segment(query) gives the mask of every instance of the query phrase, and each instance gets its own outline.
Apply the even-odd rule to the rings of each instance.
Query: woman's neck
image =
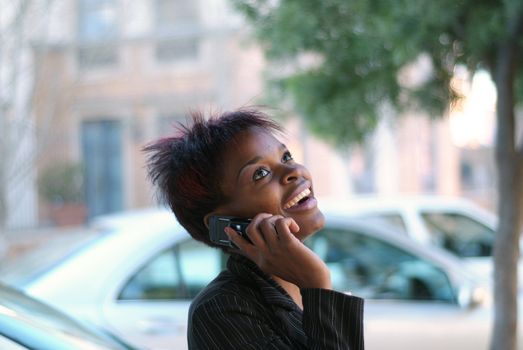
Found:
[[[289,295],[301,310],[303,310],[302,298],[301,295],[299,287],[292,283],[282,279],[276,276],[272,276],[272,277]]]

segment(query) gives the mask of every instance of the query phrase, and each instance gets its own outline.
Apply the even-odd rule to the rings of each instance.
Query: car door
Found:
[[[486,349],[488,345],[489,321],[487,313],[483,307],[463,308],[457,302],[457,289],[452,283],[446,271],[431,261],[419,256],[415,253],[382,239],[378,236],[366,234],[353,229],[331,227],[318,232],[306,242],[326,263],[330,270],[334,290],[350,292],[365,299],[365,341],[367,350],[380,349],[448,349]]]
[[[161,251],[151,258],[130,276],[126,283],[121,288],[116,300],[104,307],[104,314],[112,330],[137,346],[149,349],[186,349],[187,318],[191,299],[217,275],[221,269],[223,258],[219,250],[209,248],[200,243],[189,239]]]

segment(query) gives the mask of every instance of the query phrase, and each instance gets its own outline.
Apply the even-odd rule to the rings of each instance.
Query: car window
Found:
[[[220,250],[211,248],[191,239],[182,242],[162,252],[151,259],[132,276],[119,294],[119,300],[158,300],[189,299],[193,297],[221,272],[223,258]]]
[[[186,290],[188,297],[192,298],[221,272],[223,265],[224,257],[220,249],[214,249],[194,240],[188,240],[179,244],[178,250],[179,254],[180,270]]]
[[[173,247],[162,252],[157,256],[152,259],[135,274],[131,277],[129,281],[122,290],[119,297],[120,300],[141,300],[146,299],[155,300],[184,298],[187,295],[181,283],[178,264],[176,257],[176,253]]]
[[[350,291],[359,296],[370,299],[430,300],[454,303],[455,299],[452,287],[445,273],[430,262],[419,258],[401,249],[381,240],[355,231],[336,229],[324,229],[309,239],[307,243],[326,263],[330,270],[334,290]]]
[[[494,238],[494,231],[483,224],[463,214],[447,212],[422,212],[421,215],[431,235],[431,239],[433,243],[461,257],[483,257],[491,255]]]
[[[368,214],[363,214],[357,217],[365,220],[366,221],[371,223],[384,224],[391,228],[395,230],[395,232],[407,235],[407,229],[403,218],[400,214],[394,213],[370,213]]]

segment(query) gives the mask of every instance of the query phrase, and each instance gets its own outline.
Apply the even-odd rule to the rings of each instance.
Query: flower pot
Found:
[[[53,222],[56,226],[76,226],[84,224],[86,222],[87,214],[87,209],[85,203],[64,203],[60,204],[52,204],[50,215]]]

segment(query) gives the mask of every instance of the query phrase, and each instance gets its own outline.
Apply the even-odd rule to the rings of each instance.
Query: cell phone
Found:
[[[219,245],[228,247],[233,248],[238,248],[228,237],[224,231],[225,227],[230,227],[236,231],[244,238],[251,243],[246,233],[246,229],[252,219],[247,219],[229,216],[222,216],[214,215],[209,218],[209,226],[210,240],[215,243]]]

